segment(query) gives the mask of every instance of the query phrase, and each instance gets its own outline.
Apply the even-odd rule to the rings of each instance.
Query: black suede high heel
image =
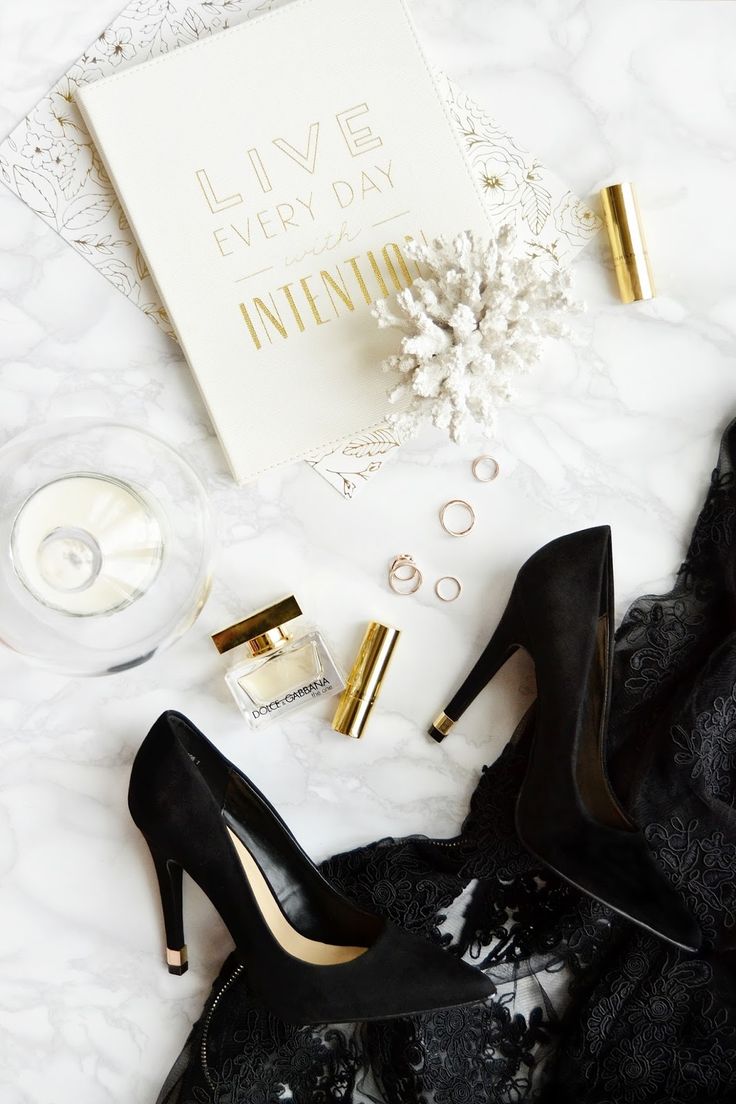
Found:
[[[605,526],[576,532],[548,543],[522,566],[505,611],[493,637],[458,692],[430,728],[430,735],[440,742],[478,694],[517,648],[528,650],[535,664],[538,696],[529,766],[517,800],[516,822],[519,839],[530,852],[567,881],[653,933],[690,952],[701,948],[701,929],[649,856],[644,837],[618,804],[608,780],[604,747],[608,720],[613,648],[613,581],[610,528]]]
[[[221,755],[187,718],[171,710],[160,717],[142,743],[133,765],[129,793],[130,813],[147,841],[155,866],[162,898],[169,972],[182,974],[188,966],[182,919],[182,870],[186,870],[210,898],[229,929],[255,990],[272,1013],[291,1023],[306,1024],[373,1020],[430,1011],[481,1001],[496,991],[492,983],[481,973],[430,942],[399,930],[378,916],[356,907],[324,879],[271,805],[242,772]]]

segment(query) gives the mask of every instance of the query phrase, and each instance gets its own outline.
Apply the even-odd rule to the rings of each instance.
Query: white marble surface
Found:
[[[7,651],[0,653],[0,1099],[6,1104],[150,1104],[230,943],[210,905],[188,883],[187,924],[192,969],[182,980],[168,975],[160,963],[160,922],[148,860],[124,803],[129,764],[150,722],[168,705],[188,713],[268,792],[316,857],[390,833],[450,834],[458,827],[482,763],[495,757],[533,683],[523,662],[507,669],[440,749],[422,733],[494,626],[518,564],[538,545],[561,532],[605,521],[614,527],[619,612],[636,592],[665,586],[681,557],[716,454],[719,433],[736,411],[736,269],[734,265],[736,169],[736,4],[716,2],[414,0],[414,11],[431,56],[585,197],[610,180],[633,178],[638,184],[661,296],[651,304],[624,308],[615,299],[603,249],[593,245],[576,268],[590,310],[579,326],[579,345],[556,348],[503,417],[492,450],[503,463],[503,477],[488,487],[472,482],[468,461],[488,442],[457,449],[430,435],[410,448],[350,505],[301,464],[238,491],[227,476],[203,408],[173,345],[6,190],[0,190],[0,441],[43,419],[81,413],[111,415],[145,425],[180,446],[202,472],[212,496],[221,547],[213,595],[200,621],[179,645],[141,669],[98,681],[72,680],[40,672]],[[404,629],[395,664],[368,736],[356,743],[329,732],[329,705],[313,708],[255,738],[247,733],[224,686],[208,633],[291,588],[348,662],[367,618],[384,618]],[[4,0],[0,10],[0,134],[8,131],[117,11],[119,0]],[[412,551],[430,581],[414,599],[395,598],[385,588],[385,564],[397,551]],[[479,525],[463,542],[444,536],[437,522],[438,505],[456,495],[476,504]],[[458,604],[443,607],[433,596],[431,581],[447,571],[461,576],[466,590]]]

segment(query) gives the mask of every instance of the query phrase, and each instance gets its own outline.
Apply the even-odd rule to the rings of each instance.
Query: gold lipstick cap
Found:
[[[360,738],[382,686],[383,679],[401,631],[376,622],[369,622],[333,719],[332,728],[339,733],[355,738]]]
[[[633,184],[629,183],[618,183],[603,188],[600,193],[604,219],[608,235],[621,300],[626,303],[654,298],[656,293],[643,227]]]

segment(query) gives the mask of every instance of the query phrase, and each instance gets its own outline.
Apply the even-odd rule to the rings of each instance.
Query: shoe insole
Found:
[[[228,826],[228,832],[263,918],[273,935],[285,952],[312,965],[329,966],[350,962],[366,952],[366,947],[345,946],[321,942],[304,936],[293,927],[281,909],[278,902],[251,853]]]

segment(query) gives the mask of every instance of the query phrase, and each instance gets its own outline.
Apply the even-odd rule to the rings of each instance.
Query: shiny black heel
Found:
[[[182,869],[198,883],[216,907],[235,940],[237,954],[262,1002],[278,1017],[296,1024],[333,1023],[383,1019],[452,1007],[483,1000],[496,990],[484,974],[428,941],[395,928],[389,922],[352,904],[321,875],[269,802],[240,770],[223,757],[187,718],[173,711],[162,714],[145,739],[134,760],[129,791],[130,812],[150,847],[161,892],[169,971],[181,975],[188,967],[182,915]]]
[[[686,950],[695,951],[703,944],[700,928],[650,856],[642,833],[623,811],[612,790],[605,765],[605,741],[609,715],[613,649],[613,580],[610,528],[602,526],[567,535],[544,546],[521,568],[504,614],[489,643],[456,695],[429,728],[431,737],[440,742],[488,682],[518,647],[527,650],[535,663],[538,691],[533,747],[516,806],[517,833],[524,846],[561,877],[648,930]]]

